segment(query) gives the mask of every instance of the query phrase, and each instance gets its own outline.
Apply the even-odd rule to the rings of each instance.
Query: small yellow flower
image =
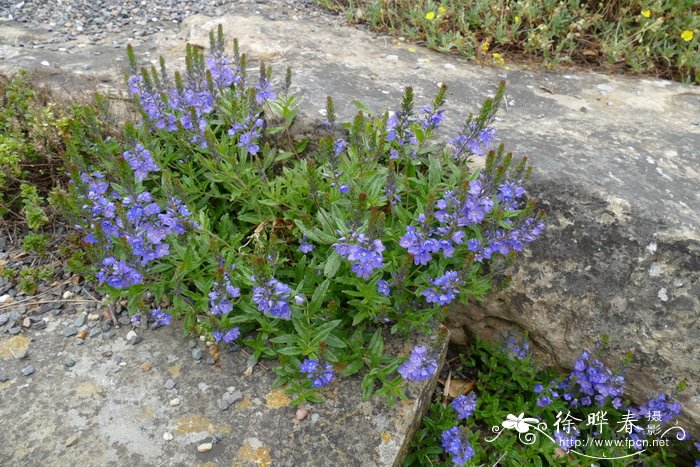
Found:
[[[514,18],[514,22],[517,23],[519,23],[521,19],[520,16],[515,16]]]
[[[648,9],[646,9],[641,11],[641,15],[646,18],[650,18],[651,14],[651,11]]]
[[[445,7],[441,6],[438,9],[438,13],[440,14],[444,14],[446,11]]]
[[[492,57],[495,59],[501,59],[501,54],[499,53],[492,53]]]
[[[434,20],[436,15],[434,11],[430,11],[426,13],[425,18],[426,19],[430,21]]]
[[[490,43],[486,42],[481,45],[481,50],[484,51],[488,51],[489,49],[489,44]]]
[[[690,30],[684,30],[681,35],[681,37],[684,41],[688,42],[692,40],[694,37],[694,32]]]
[[[415,48],[411,47],[408,47],[407,49],[409,53],[415,53]]]

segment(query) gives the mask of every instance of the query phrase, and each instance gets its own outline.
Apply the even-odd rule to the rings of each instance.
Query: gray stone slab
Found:
[[[89,340],[82,346],[67,345],[60,330],[69,320],[53,317],[46,331],[31,335],[32,341],[23,336],[0,340],[0,365],[6,375],[20,375],[27,363],[13,358],[8,348],[29,348],[34,373],[31,378],[16,377],[0,383],[0,419],[2,423],[0,450],[4,465],[202,465],[265,465],[298,466],[340,465],[347,466],[397,464],[406,451],[410,437],[431,398],[437,378],[423,384],[410,383],[407,390],[408,399],[389,408],[381,398],[361,401],[360,378],[340,378],[322,391],[326,403],[303,406],[309,414],[300,422],[284,390],[271,388],[275,377],[269,362],[256,365],[251,374],[246,374],[248,356],[243,352],[222,351],[218,366],[201,365],[192,360],[186,339],[177,327],[164,327],[146,333],[140,345],[132,347],[126,339],[127,329],[120,329],[117,336],[109,341]],[[398,339],[387,342],[387,352],[410,353],[412,343]],[[207,453],[198,452],[198,446],[214,440],[221,437]],[[225,412],[220,409],[221,400],[230,405]],[[151,365],[146,373],[142,367],[145,362]],[[440,347],[444,353],[446,347],[444,338]],[[170,404],[176,396],[179,404]]]

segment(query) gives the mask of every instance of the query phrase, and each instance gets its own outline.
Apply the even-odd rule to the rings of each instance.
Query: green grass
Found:
[[[350,21],[365,22],[375,29],[405,36],[442,52],[456,52],[486,63],[505,65],[511,60],[537,62],[547,67],[570,64],[600,67],[610,70],[652,75],[682,81],[700,83],[700,8],[696,0],[446,0],[439,2],[428,0],[316,0],[321,6],[344,13]]]

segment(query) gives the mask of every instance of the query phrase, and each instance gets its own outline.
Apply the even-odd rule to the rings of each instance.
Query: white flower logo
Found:
[[[508,414],[507,419],[502,422],[502,426],[507,429],[516,429],[520,433],[527,433],[529,429],[533,424],[537,424],[540,420],[533,418],[524,418],[524,413],[522,413],[517,417],[512,414]]]

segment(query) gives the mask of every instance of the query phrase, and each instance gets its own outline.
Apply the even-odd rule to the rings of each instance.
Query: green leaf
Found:
[[[309,304],[309,312],[312,314],[319,310],[326,296],[330,283],[330,279],[325,279],[321,285],[315,289],[311,300]]]
[[[324,268],[324,275],[328,278],[334,277],[340,267],[342,263],[342,259],[335,250],[331,250],[331,254],[327,258]]]
[[[317,328],[314,332],[314,337],[312,343],[314,345],[318,345],[321,341],[325,341],[329,337],[331,333],[343,320],[334,320],[324,324]]]
[[[374,115],[374,111],[369,107],[365,104],[361,102],[358,100],[353,100],[353,105],[359,110],[366,113],[369,117]]]
[[[356,359],[351,362],[348,366],[346,366],[342,372],[342,374],[346,376],[350,376],[355,374],[361,370],[365,366],[363,361],[360,359]]]
[[[383,340],[381,332],[381,329],[377,329],[377,330],[373,336],[368,347],[369,352],[371,356],[377,359],[381,358],[383,354],[384,346]]]
[[[362,397],[363,401],[367,401],[371,397],[373,390],[375,381],[375,377],[367,373],[363,379],[361,385],[362,393]]]
[[[297,346],[286,346],[288,347],[283,347],[275,350],[277,353],[290,356],[302,355],[302,353],[301,349]]]

